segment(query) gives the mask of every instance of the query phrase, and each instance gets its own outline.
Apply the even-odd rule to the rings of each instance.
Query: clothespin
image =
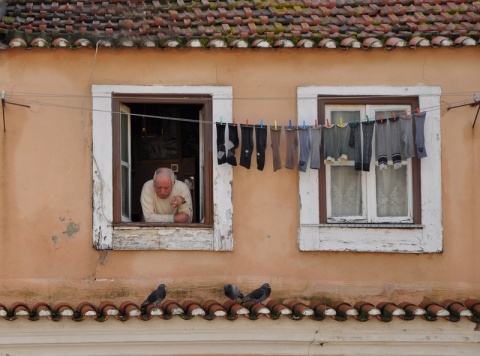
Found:
[[[356,122],[356,116],[354,116],[354,125],[358,124]]]
[[[343,127],[343,119],[344,118],[340,117],[340,127]]]
[[[392,113],[394,121],[396,121],[396,117],[395,112],[392,111]]]
[[[417,106],[416,111],[417,115],[420,115],[420,110]]]
[[[306,124],[304,119],[303,122],[303,129],[306,129]]]
[[[319,127],[318,126],[318,119],[315,119],[315,128]]]
[[[235,117],[233,117],[233,125],[236,126]]]
[[[366,115],[367,123],[369,123],[370,122],[369,117],[370,116]]]
[[[263,128],[263,119],[261,119],[260,122],[260,127]]]
[[[383,113],[381,113],[379,114],[380,120],[380,121],[383,125]]]
[[[274,123],[275,131],[277,128],[277,122],[275,119]]]
[[[326,126],[329,127],[330,127],[330,123],[328,118],[326,118]]]
[[[247,118],[246,120],[246,126],[248,126],[248,124],[249,120]]]
[[[289,128],[292,129],[292,120],[289,120]]]
[[[408,114],[406,108],[405,111],[405,119],[408,119]]]
[[[220,118],[220,122],[221,126],[223,124],[222,120],[223,121],[222,115]]]

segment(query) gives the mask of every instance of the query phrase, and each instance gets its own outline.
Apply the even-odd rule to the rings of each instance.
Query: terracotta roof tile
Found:
[[[180,317],[187,320],[200,317],[209,320],[216,318],[223,318],[234,320],[240,317],[245,317],[253,320],[263,317],[274,319],[287,318],[298,320],[306,318],[321,321],[328,317],[340,321],[352,318],[362,322],[374,318],[387,322],[395,318],[400,318],[407,321],[419,318],[429,321],[433,321],[443,318],[455,323],[464,317],[474,323],[480,323],[480,299],[469,299],[463,303],[457,300],[447,300],[440,302],[426,300],[417,305],[410,302],[403,302],[398,305],[389,301],[381,302],[375,305],[367,301],[359,301],[352,305],[345,301],[337,301],[330,303],[319,301],[308,303],[294,300],[288,302],[272,299],[265,304],[256,304],[252,302],[242,304],[228,300],[222,303],[214,299],[210,299],[202,303],[194,300],[187,300],[180,302],[169,299],[164,301],[160,307],[150,305],[143,311],[134,301],[124,301],[118,307],[114,302],[104,301],[97,305],[93,302],[85,301],[74,307],[65,302],[52,306],[48,303],[40,302],[32,306],[19,302],[14,302],[9,308],[0,303],[0,317],[6,320],[13,321],[19,318],[26,318],[33,321],[45,318],[55,321],[65,318],[77,321],[92,319],[101,322],[112,317],[121,321],[126,321],[132,318],[147,320],[156,317],[168,320],[174,317]]]
[[[89,40],[93,46],[99,41],[113,43],[117,46],[124,46],[130,43],[119,39],[126,36],[134,38],[133,46],[152,46],[161,47],[174,42],[182,46],[192,42],[185,40],[198,36],[212,40],[224,37],[227,44],[248,37],[248,43],[261,43],[268,38],[279,43],[284,39],[296,37],[295,41],[314,40],[316,45],[325,37],[334,41],[337,48],[345,38],[372,35],[374,39],[381,39],[383,47],[390,37],[400,37],[408,42],[421,32],[430,44],[441,30],[442,36],[453,39],[466,35],[476,42],[479,36],[480,4],[476,1],[457,1],[365,0],[361,1],[347,0],[338,1],[324,0],[291,1],[273,0],[268,2],[227,0],[214,3],[204,0],[179,1],[151,2],[122,0],[95,2],[48,2],[33,0],[28,2],[7,1],[0,27],[0,41],[11,46],[23,39],[29,47],[35,37],[46,40],[46,46],[54,47],[53,42],[58,38],[69,37],[71,45],[80,39]],[[203,47],[211,41],[201,41]],[[472,41],[461,41],[464,46]],[[239,27],[231,33],[233,26]],[[278,23],[285,27],[279,29]]]

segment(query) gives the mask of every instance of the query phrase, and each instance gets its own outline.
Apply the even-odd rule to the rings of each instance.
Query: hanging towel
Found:
[[[426,115],[425,111],[419,114],[415,113],[414,115],[415,121],[416,133],[415,137],[416,147],[417,158],[423,158],[427,157],[427,154],[425,146],[424,131],[424,127]]]
[[[403,143],[404,147],[403,154],[406,159],[411,158],[415,156],[415,152],[413,132],[413,128],[412,119],[400,117],[401,135],[401,139]]]
[[[338,159],[339,163],[344,163],[348,161],[348,150],[349,132],[349,128],[348,124],[343,126],[337,126],[336,133],[337,149],[338,155]]]
[[[332,125],[330,126],[324,126],[323,133],[324,131],[324,164],[333,164],[338,157],[338,148],[336,136],[336,125]]]
[[[361,139],[360,124],[356,123],[349,123],[350,128],[349,143],[349,147],[354,148],[354,166],[355,170],[359,171],[362,170],[362,156]]]
[[[393,165],[394,169],[398,169],[402,167],[401,143],[401,134],[400,136],[401,130],[400,126],[401,124],[399,119],[389,118],[390,130],[391,147],[392,151],[392,157]]]

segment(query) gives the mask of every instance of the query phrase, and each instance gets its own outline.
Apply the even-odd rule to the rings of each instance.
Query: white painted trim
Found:
[[[444,319],[428,322],[419,317],[410,321],[395,319],[388,323],[373,319],[363,323],[351,318],[341,322],[328,318],[320,322],[307,318],[295,321],[284,316],[277,320],[262,318],[254,321],[242,317],[234,321],[218,318],[208,321],[198,316],[188,321],[178,317],[169,320],[154,318],[146,322],[135,318],[123,323],[112,318],[104,322],[98,322],[92,319],[76,322],[68,319],[55,322],[45,319],[32,322],[26,318],[13,321],[0,320],[0,355],[34,355],[38,356],[63,355],[103,356],[112,355],[264,355],[387,355],[477,355],[480,341],[480,334],[476,329],[476,324],[466,319],[454,323]]]
[[[166,229],[174,233],[165,235],[159,234],[157,239],[152,238],[152,227],[140,228],[132,228],[129,233],[123,228],[114,228],[111,223],[113,219],[112,162],[112,97],[114,93],[131,94],[183,94],[188,95],[203,94],[212,96],[212,107],[213,121],[222,116],[224,122],[231,120],[233,113],[233,91],[231,86],[141,86],[119,85],[92,85],[93,112],[92,117],[93,165],[93,245],[98,249],[137,249],[196,250],[233,251],[233,231],[232,224],[233,218],[232,185],[233,170],[229,164],[217,165],[216,138],[215,124],[212,129],[214,225],[212,229],[176,228]],[[181,238],[169,239],[162,237],[167,236],[188,236],[192,238]],[[130,239],[125,239],[126,233]],[[157,231],[166,231],[159,228]],[[194,241],[197,235],[198,240]]]
[[[440,118],[440,102],[441,88],[434,86],[402,87],[378,86],[340,87],[330,86],[314,86],[310,87],[297,87],[298,123],[305,121],[307,125],[314,125],[318,112],[317,95],[357,96],[361,95],[396,96],[419,96],[420,109],[425,108],[429,111],[425,123],[425,142],[428,156],[421,161],[421,201],[422,229],[368,228],[345,228],[337,227],[327,228],[319,226],[318,171],[309,169],[305,172],[299,172],[300,225],[298,231],[298,240],[300,251],[342,251],[428,253],[442,252],[443,247],[442,207],[441,186],[441,141]]]

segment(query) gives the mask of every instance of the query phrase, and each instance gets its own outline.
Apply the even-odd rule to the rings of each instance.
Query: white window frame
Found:
[[[213,124],[212,135],[213,187],[214,224],[212,228],[166,227],[113,226],[113,199],[112,110],[113,93],[132,94],[159,94],[210,95],[212,99],[212,111],[213,119],[222,117],[225,123],[227,118],[233,118],[233,91],[231,86],[142,86],[120,85],[92,85],[92,108],[93,194],[93,246],[98,249],[129,250],[188,250],[233,251],[233,218],[232,185],[233,171],[231,166],[226,164],[222,165],[217,165],[216,138],[216,128]]]
[[[331,182],[331,171],[332,167],[341,166],[348,166],[353,169],[354,163],[353,158],[344,163],[340,163],[337,161],[331,165],[325,165],[326,186],[327,222],[332,223],[413,223],[413,208],[412,204],[413,200],[412,177],[412,159],[403,160],[402,165],[406,166],[408,203],[408,212],[407,216],[389,217],[378,217],[377,212],[376,189],[376,151],[375,132],[372,144],[372,158],[370,164],[370,172],[359,171],[361,178],[362,198],[362,215],[358,216],[352,216],[332,217]],[[403,111],[407,109],[407,105],[381,105],[377,104],[373,105],[367,104],[348,105],[336,104],[326,104],[325,117],[331,117],[331,111],[360,111],[359,122],[364,122],[367,114],[370,118],[374,118],[377,111]],[[387,165],[392,166],[393,162],[389,160]]]
[[[421,160],[421,211],[422,225],[392,224],[321,224],[319,214],[319,182],[317,170],[309,169],[305,172],[299,172],[299,181],[300,223],[298,231],[298,242],[300,251],[343,251],[421,253],[437,253],[443,251],[442,201],[441,188],[441,147],[440,106],[441,88],[436,86],[397,87],[391,86],[360,86],[356,87],[316,86],[297,88],[297,112],[298,124],[304,121],[309,125],[314,125],[315,120],[318,116],[318,95],[351,96],[418,96],[420,109],[424,108],[428,109],[427,118],[425,122],[425,145],[429,156]]]

